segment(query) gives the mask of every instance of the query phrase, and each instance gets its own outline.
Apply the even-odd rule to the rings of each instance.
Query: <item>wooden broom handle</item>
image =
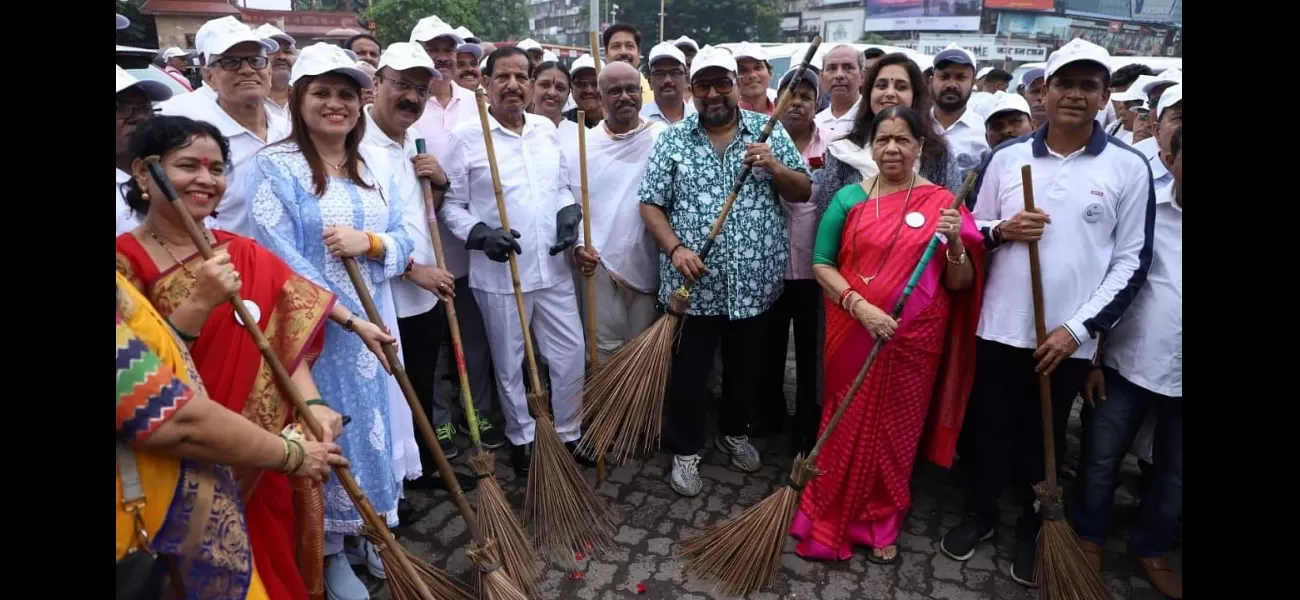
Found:
[[[599,77],[602,66],[599,50],[599,37],[597,31],[589,31],[589,41],[591,48],[594,65],[595,74]]]
[[[581,203],[584,233],[584,243],[587,249],[594,249],[593,245],[586,150],[586,125],[578,125],[578,150],[579,156]],[[584,276],[587,285],[584,290],[587,308],[586,321],[586,334],[588,358],[593,369],[599,365],[599,361],[596,332],[594,272]],[[585,111],[579,110],[577,116],[579,124],[585,124]]]
[[[509,232],[511,231],[491,133],[485,92],[481,88],[475,93],[484,142],[491,175],[500,223],[502,228]],[[541,393],[542,388],[521,286],[516,254],[508,251],[508,259],[514,295],[521,324],[527,366],[534,393]]]
[[[416,392],[403,366],[393,343],[384,343],[382,348],[394,376],[406,399],[425,444],[434,458],[440,474],[459,510],[476,544],[483,547],[485,540],[466,495],[455,476],[454,470],[444,454],[431,424],[419,400]],[[341,260],[355,289],[369,321],[382,329],[383,319],[367,287],[355,258],[344,256]]]
[[[306,425],[317,440],[323,439],[322,426],[309,409],[299,389],[293,382],[289,373],[271,348],[269,342],[246,307],[241,295],[237,292],[231,295],[229,302],[255,343],[271,371],[284,397],[288,398],[298,416]],[[172,208],[176,211],[189,236],[204,259],[210,259],[214,253],[201,229],[180,203],[176,192],[165,172],[157,155],[144,158],[147,169]],[[389,543],[399,547],[386,522],[373,507],[347,467],[333,467],[340,483],[354,503],[365,522]],[[400,569],[416,583],[417,592],[426,600],[435,600],[427,586],[416,576],[417,572],[404,551],[392,552],[397,559]]]
[[[1057,459],[1055,449],[1055,440],[1053,408],[1050,375],[1039,372],[1037,377],[1038,381],[1042,418],[1045,470],[1045,478],[1048,486],[1057,486]],[[1041,274],[1041,266],[1038,241],[1030,241],[1028,245],[1028,251],[1034,315],[1034,322],[1037,345],[1041,346],[1047,339],[1044,304],[1044,293]],[[1031,165],[1025,164],[1021,169],[1024,209],[1033,212],[1035,206]]]

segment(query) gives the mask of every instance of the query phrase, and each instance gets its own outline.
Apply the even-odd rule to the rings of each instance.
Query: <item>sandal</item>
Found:
[[[900,559],[898,549],[896,544],[892,544],[881,548],[872,548],[866,557],[869,562],[879,565],[892,565],[898,563]],[[887,558],[883,556],[878,555],[877,551],[883,554],[892,549],[892,556]]]

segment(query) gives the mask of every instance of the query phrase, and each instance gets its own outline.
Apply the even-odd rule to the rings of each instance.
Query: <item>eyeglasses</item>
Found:
[[[116,103],[116,119],[122,121],[128,121],[138,117],[145,119],[150,118],[154,116],[154,109],[150,103],[119,103]]]
[[[729,94],[733,90],[735,83],[734,79],[726,78],[722,79],[693,81],[690,86],[693,95],[698,96],[706,96],[710,90],[715,90],[721,95]]]
[[[685,72],[679,68],[667,71],[651,71],[651,79],[662,80],[668,78],[677,78],[685,76]]]
[[[255,70],[265,69],[269,63],[268,57],[264,56],[255,56],[241,57],[232,56],[228,57],[221,57],[216,62],[224,71],[238,71],[241,67],[242,63],[247,62],[249,66]]]
[[[419,86],[400,79],[384,78],[380,77],[378,81],[390,83],[395,89],[404,94],[411,91],[415,91],[418,96],[423,99],[428,98],[431,94],[430,89],[426,86]]]

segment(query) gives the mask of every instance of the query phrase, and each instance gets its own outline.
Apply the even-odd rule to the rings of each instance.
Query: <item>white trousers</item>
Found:
[[[568,278],[554,287],[524,293],[524,308],[536,345],[536,351],[548,359],[551,387],[551,409],[559,437],[565,442],[578,440],[581,436],[581,394],[584,372],[584,344],[583,331],[575,291]],[[525,371],[524,339],[514,294],[500,294],[474,289],[473,293],[481,310],[491,352],[501,404],[506,421],[506,436],[513,446],[533,442],[535,422],[528,410],[524,383]]]
[[[616,283],[605,269],[598,268],[590,280],[595,288],[597,347],[602,364],[623,345],[635,338],[655,322],[658,316],[656,308],[657,294],[643,294]]]

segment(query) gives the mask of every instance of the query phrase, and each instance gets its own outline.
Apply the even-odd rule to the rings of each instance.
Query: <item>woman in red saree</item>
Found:
[[[983,242],[967,209],[952,210],[953,194],[915,174],[924,125],[918,112],[906,106],[893,106],[878,113],[870,124],[868,140],[880,174],[838,191],[820,223],[813,258],[815,274],[826,295],[826,318],[822,431],[844,397],[878,338],[886,341],[869,373],[819,457],[817,467],[823,472],[805,488],[790,532],[800,540],[795,553],[815,560],[843,560],[851,557],[853,544],[871,547],[867,560],[885,565],[897,561],[897,536],[910,505],[910,475],[924,431],[926,459],[950,467],[971,381],[974,331],[978,319]],[[944,239],[897,322],[889,315],[931,238],[938,234]]]
[[[282,399],[270,369],[227,301],[232,292],[239,292],[294,382],[307,398],[319,397],[308,366],[321,350],[324,323],[337,312],[334,295],[292,272],[285,263],[249,239],[222,231],[203,229],[217,255],[206,262],[190,242],[179,213],[162,196],[138,157],[124,195],[133,211],[146,215],[139,227],[116,238],[116,269],[149,299],[188,345],[211,399],[275,434],[296,421],[292,407]],[[307,479],[265,470],[236,469],[254,560],[270,600],[303,600],[323,598],[323,500],[320,486]],[[156,117],[137,129],[131,137],[134,157],[158,155],[185,208],[198,223],[212,214],[225,189],[229,145],[214,126],[181,117]],[[307,401],[331,441],[341,426],[341,417],[327,407]]]

